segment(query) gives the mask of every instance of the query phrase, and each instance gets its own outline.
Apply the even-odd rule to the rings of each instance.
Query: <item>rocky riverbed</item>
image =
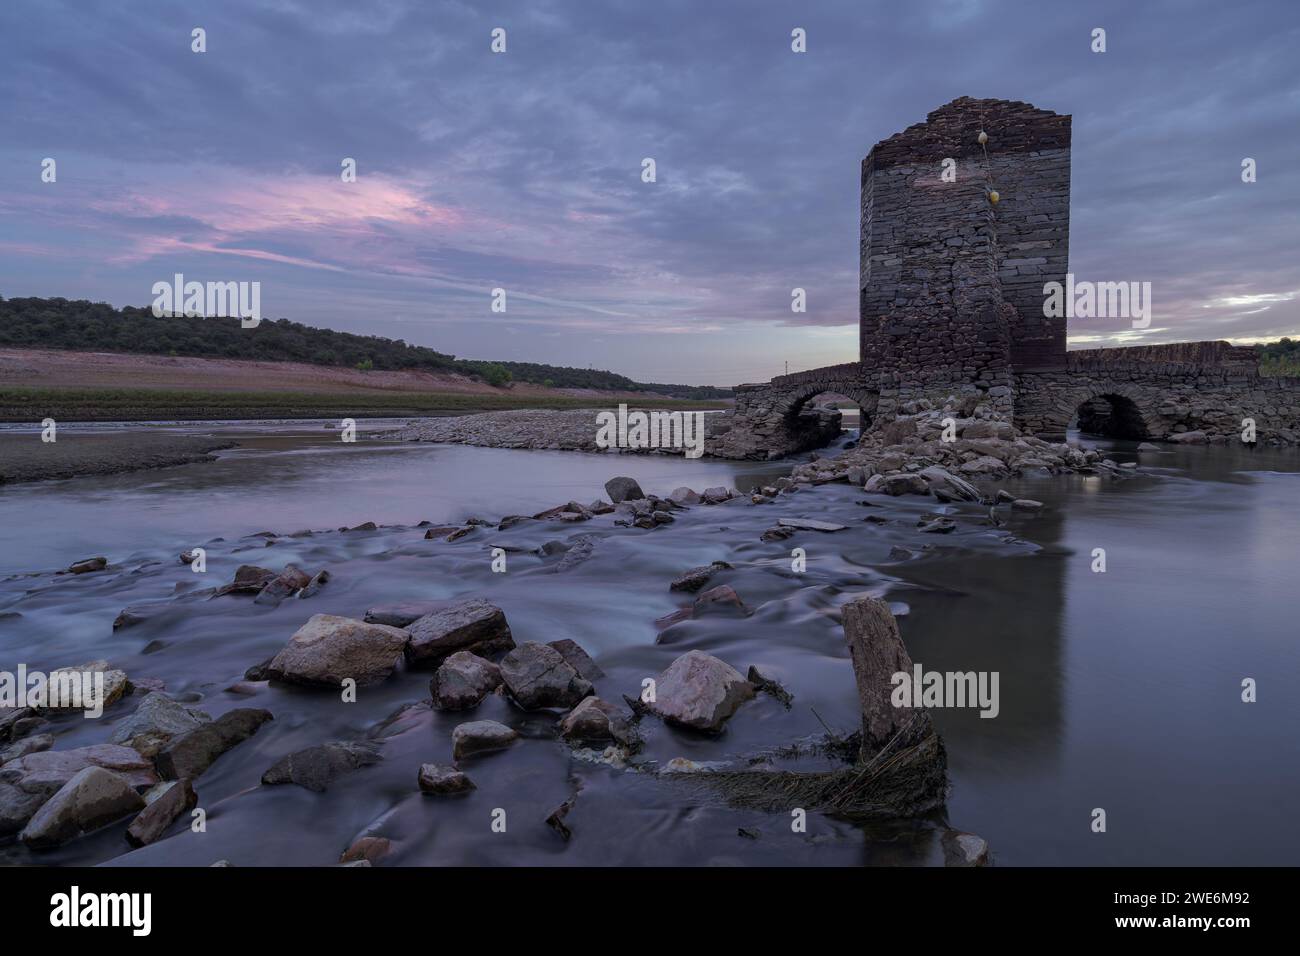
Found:
[[[606,499],[455,524],[260,533],[234,542],[214,541],[164,563],[85,557],[57,573],[36,572],[3,581],[5,621],[28,634],[30,665],[100,673],[112,690],[101,722],[42,706],[10,707],[0,715],[0,853],[12,861],[271,862],[281,834],[296,834],[295,860],[396,864],[425,858],[413,820],[474,804],[485,817],[462,835],[464,860],[482,859],[492,834],[489,809],[513,810],[526,832],[541,824],[554,837],[543,855],[616,826],[608,799],[641,805],[704,801],[740,839],[789,831],[790,813],[810,814],[826,834],[843,829],[835,820],[876,820],[864,832],[904,832],[917,861],[978,864],[989,859],[983,841],[946,825],[946,750],[925,715],[879,710],[887,667],[911,666],[890,606],[871,595],[881,578],[792,568],[789,543],[816,554],[822,538],[848,533],[882,566],[933,550],[936,519],[980,550],[1023,550],[1014,536],[991,526],[984,507],[941,506],[928,490],[905,508],[840,482],[837,494],[788,478],[745,495],[725,487],[647,494],[630,478],[607,482]],[[40,644],[36,633],[56,608],[111,628],[114,657],[80,663],[52,658],[60,642]],[[585,637],[581,621],[625,605],[641,609],[639,625],[660,664],[649,668]],[[790,671],[778,642],[760,651],[748,638],[769,628],[800,645],[823,641],[830,701]],[[286,786],[330,802],[329,826],[303,831],[290,807],[306,798],[270,796]],[[660,570],[657,590],[625,575],[632,553]],[[368,823],[336,802],[365,791]],[[99,610],[111,594],[126,600],[109,621]],[[194,830],[195,811],[223,826]],[[567,785],[523,783],[539,772]],[[201,583],[224,567],[232,570],[211,587]],[[234,647],[247,666],[230,672]]]

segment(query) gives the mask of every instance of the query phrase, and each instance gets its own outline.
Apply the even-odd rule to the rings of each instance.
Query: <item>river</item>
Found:
[[[0,842],[0,862],[161,864],[328,865],[361,833],[390,837],[394,864],[598,864],[832,865],[941,863],[937,834],[947,825],[984,836],[998,865],[1293,864],[1299,847],[1300,770],[1293,738],[1300,721],[1300,651],[1296,642],[1300,460],[1295,451],[1185,448],[1142,453],[1112,442],[1114,458],[1141,461],[1144,475],[1124,482],[1069,475],[1003,484],[1047,506],[991,527],[979,505],[942,506],[960,525],[951,536],[918,534],[916,517],[940,509],[931,498],[882,499],[869,510],[860,490],[832,484],[760,505],[699,506],[657,530],[613,528],[611,515],[578,525],[524,524],[503,533],[484,528],[456,542],[426,541],[416,522],[488,518],[602,497],[606,478],[628,473],[652,493],[721,484],[747,489],[788,471],[788,465],[373,442],[343,443],[321,427],[230,426],[244,444],[209,464],[0,488],[0,597],[0,669],[45,669],[105,657],[134,676],[158,678],[214,716],[237,706],[268,707],[276,718],[197,781],[207,832],[182,832],[130,854],[117,826],[41,854]],[[285,753],[329,740],[361,737],[404,704],[427,698],[428,672],[405,672],[344,704],[333,693],[264,685],[251,697],[227,692],[246,668],[271,656],[311,613],[359,616],[372,604],[483,594],[505,609],[517,641],[574,638],[606,672],[596,690],[615,702],[691,647],[714,653],[744,672],[751,663],[795,694],[790,711],[766,695],[744,705],[718,739],[705,739],[646,720],[646,760],[721,761],[857,725],[856,695],[836,608],[863,591],[890,599],[912,657],[926,669],[999,672],[999,716],[941,709],[934,718],[947,746],[952,790],[945,818],[869,825],[810,814],[806,833],[793,833],[787,816],[735,809],[686,784],[572,758],[545,715],[526,714],[491,696],[471,716],[413,710],[385,733],[383,762],[341,778],[325,793],[257,785],[262,772]],[[269,608],[238,597],[177,603],[175,611],[115,632],[111,623],[122,608],[225,582],[241,562],[280,568],[287,562],[334,575],[318,596]],[[414,786],[420,762],[450,762],[450,729],[465,719],[510,722],[528,739],[466,765],[478,789],[462,800],[423,798]],[[671,628],[657,644],[654,620],[682,603],[666,584],[681,571],[716,559],[735,565],[716,580],[734,587],[753,614],[710,616]],[[490,571],[491,545],[529,549],[580,534],[597,536],[593,558],[559,575],[551,558],[512,549],[506,574]],[[133,705],[130,697],[98,721],[59,717],[57,750],[103,741]],[[849,530],[762,543],[759,535],[780,516],[842,521]],[[57,578],[48,572],[97,553],[110,558],[110,572]],[[566,843],[542,822],[551,810],[577,793]],[[177,561],[176,553],[201,544],[209,550],[205,580]],[[1258,681],[1258,702],[1241,702],[1242,678]],[[791,571],[791,548],[807,550],[807,571]],[[1107,832],[1091,831],[1093,809],[1106,810]],[[496,809],[507,811],[506,833],[491,830]],[[334,529],[368,521],[380,529],[342,533]],[[246,535],[271,530],[275,544]],[[868,510],[890,520],[865,524]]]

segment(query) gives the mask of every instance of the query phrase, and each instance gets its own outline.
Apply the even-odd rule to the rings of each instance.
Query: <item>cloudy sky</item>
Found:
[[[261,281],[263,315],[404,339],[464,356],[596,366],[650,381],[730,384],[855,358],[859,161],[872,145],[959,95],[1020,99],[1073,116],[1072,270],[1079,279],[1152,281],[1155,315],[1141,342],[1225,337],[1241,343],[1300,333],[1300,56],[1300,5],[1295,2],[1059,2],[799,0],[505,0],[489,3],[424,0],[5,0],[0,9],[0,296],[55,295],[148,306],[153,283],[182,271],[187,279]],[[1071,327],[1074,347],[1138,341],[1121,323],[1096,320]],[[790,289],[807,289],[808,313],[790,312]],[[491,288],[507,289],[507,314],[490,312]],[[807,29],[808,53],[790,51],[792,28]],[[1090,52],[1092,28],[1107,29],[1107,53]],[[1258,182],[1241,183],[1242,158],[1257,160]],[[357,159],[357,183],[341,182],[342,158]],[[191,53],[192,28],[206,29],[207,53]],[[40,182],[43,158],[57,160],[57,183]],[[507,52],[490,52],[492,28],[506,29]],[[657,183],[641,182],[643,158],[656,160]]]

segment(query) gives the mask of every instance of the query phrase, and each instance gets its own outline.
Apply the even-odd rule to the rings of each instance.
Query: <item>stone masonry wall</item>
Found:
[[[1042,317],[1042,284],[1051,280],[1063,281],[1068,265],[1070,118],[1017,102],[960,98],[930,113],[926,121],[878,143],[863,161],[860,252],[860,355],[864,366],[898,372],[896,385],[1005,379],[1006,364],[1022,368],[1059,368],[1064,366],[1065,323]],[[943,159],[956,159],[956,182],[943,182]],[[978,139],[981,129],[988,133],[988,162]],[[987,198],[989,188],[999,191],[996,207]],[[917,326],[909,336],[903,325]]]

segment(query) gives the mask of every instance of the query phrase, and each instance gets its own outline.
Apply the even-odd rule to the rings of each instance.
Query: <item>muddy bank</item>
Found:
[[[235,447],[238,443],[227,438],[177,434],[169,432],[126,431],[103,434],[72,433],[64,431],[52,442],[43,442],[39,433],[0,434],[0,484],[112,474],[215,460],[213,451]]]

